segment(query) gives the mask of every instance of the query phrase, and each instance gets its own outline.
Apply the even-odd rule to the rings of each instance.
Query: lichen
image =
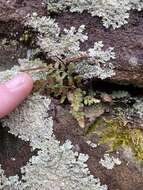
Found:
[[[20,181],[17,176],[13,176],[8,179],[4,176],[3,171],[1,172],[4,179],[3,182],[3,188],[11,187],[16,190],[24,190],[28,189],[33,190],[38,189],[43,190],[47,189],[52,190],[50,189],[56,190],[60,189],[67,190],[74,189],[79,190],[86,190],[90,189],[99,190],[106,190],[108,186],[104,185],[100,185],[100,181],[91,175],[86,163],[88,159],[88,155],[83,154],[72,151],[73,147],[72,143],[68,139],[62,146],[56,138],[53,133],[53,120],[48,114],[50,103],[50,99],[36,94],[30,97],[7,118],[3,119],[3,126],[7,126],[11,129],[9,132],[22,139],[29,142],[33,150],[38,149],[37,155],[32,157],[27,164],[27,165],[21,168],[22,178]]]
[[[138,126],[138,128],[139,128],[143,129],[143,99],[141,98],[137,98],[136,97],[135,102],[132,107],[127,108],[125,111],[125,115],[128,120]]]
[[[101,158],[99,162],[102,166],[110,170],[114,168],[115,165],[120,165],[121,163],[120,159],[118,158],[113,157],[115,156],[111,156],[108,154],[104,154],[104,158]]]
[[[95,147],[96,149],[98,145],[89,140],[88,142],[87,140],[87,143],[90,147],[95,149]]]
[[[10,190],[8,189],[12,190],[10,189],[15,190],[17,189],[14,189],[13,185],[17,186],[18,185],[18,181],[19,177],[16,175],[17,176],[12,176],[8,178],[5,176],[4,171],[1,167],[1,164],[0,167],[0,189],[5,190]]]
[[[136,113],[139,117],[141,120],[143,117],[143,100],[142,99],[138,99],[135,104],[133,104],[134,113],[135,111]]]
[[[110,27],[111,25],[114,29],[117,28],[118,28],[127,23],[129,18],[129,11],[133,9],[135,9],[139,11],[141,11],[143,7],[143,3],[142,0],[96,0],[57,0],[46,0],[48,12],[56,12],[64,10],[69,10],[69,8],[71,12],[78,12],[82,13],[85,9],[86,10],[93,16],[98,16],[102,18],[103,24],[106,28]]]
[[[127,91],[119,90],[117,91],[113,91],[111,95],[113,99],[120,99],[125,98],[130,96],[129,92]]]
[[[1,82],[5,82],[5,81],[9,80],[17,74],[21,72],[30,68],[31,68],[35,69],[33,68],[37,67],[35,68],[40,67],[38,68],[46,66],[46,63],[42,62],[40,59],[36,59],[35,61],[33,60],[31,61],[27,58],[23,59],[19,59],[18,61],[19,65],[16,65],[9,70],[7,70],[4,72],[0,72],[0,80]],[[30,73],[33,79],[33,81],[39,80],[41,79],[45,79],[47,75],[47,72],[41,72],[40,70],[36,70],[38,71],[36,72],[35,73],[33,69]]]
[[[102,79],[104,79],[115,75],[114,66],[110,61],[110,60],[115,59],[115,54],[113,50],[115,49],[111,47],[104,51],[103,49],[104,45],[103,45],[102,41],[100,41],[95,43],[93,48],[91,48],[88,50],[90,58],[93,61],[88,62],[87,60],[79,63],[76,66],[76,72],[81,73],[79,74],[83,76],[83,78],[91,78],[98,77]]]
[[[64,33],[62,35],[61,33],[60,26],[59,28],[58,23],[54,22],[56,21],[50,17],[45,17],[47,16],[40,17],[35,13],[34,12],[32,16],[28,16],[25,25],[28,26],[32,27],[34,30],[38,32],[37,41],[37,45],[46,53],[48,57],[58,57],[62,58],[62,55],[71,56],[71,55],[75,55],[80,49],[80,42],[84,42],[89,37],[85,34],[83,34],[85,27],[84,25],[81,25],[77,31],[75,27],[71,27],[70,29],[64,29]]]
[[[93,48],[91,48],[84,52],[80,50],[80,44],[81,42],[85,42],[88,38],[87,34],[83,34],[85,27],[86,26],[82,25],[77,29],[74,28],[76,27],[71,27],[71,29],[64,29],[64,33],[61,33],[61,31],[58,25],[59,24],[54,21],[56,20],[49,18],[51,17],[39,17],[35,12],[32,16],[28,16],[26,24],[26,26],[32,27],[34,30],[38,32],[37,43],[37,44],[44,53],[46,53],[48,58],[56,59],[59,58],[64,62],[64,61],[66,59],[66,61],[71,60],[75,65],[75,71],[81,75],[85,78],[90,78],[97,77],[103,79],[110,77],[114,75],[115,75],[114,66],[111,62],[111,60],[115,59],[115,55],[114,48],[110,47],[106,50],[104,52],[103,48],[104,46],[102,42],[103,41],[95,42],[95,43]],[[63,56],[65,59],[63,61]]]
[[[81,127],[85,127],[85,114],[83,110],[83,106],[89,106],[101,102],[95,96],[91,96],[89,91],[83,91],[83,84],[82,83],[83,79],[93,78],[95,77],[103,79],[108,78],[115,75],[114,67],[110,60],[115,59],[115,55],[114,48],[110,47],[106,50],[104,50],[102,41],[95,43],[93,48],[91,48],[85,51],[80,51],[80,44],[88,39],[87,33],[84,34],[85,25],[81,25],[77,30],[74,26],[69,29],[64,29],[63,33],[55,20],[50,17],[39,17],[35,12],[31,16],[29,15],[27,16],[27,20],[25,24],[28,28],[32,28],[37,34],[37,45],[39,50],[43,55],[44,59],[37,59],[37,54],[32,55],[28,60],[21,61],[20,67],[27,67],[27,71],[34,71],[38,75],[36,83],[35,82],[36,88],[34,89],[39,89],[39,86],[43,89],[51,96],[60,99],[60,102],[63,103],[67,100],[71,106],[71,112],[74,117],[78,122]],[[41,70],[34,68],[40,66]],[[37,76],[35,74],[33,77]]]

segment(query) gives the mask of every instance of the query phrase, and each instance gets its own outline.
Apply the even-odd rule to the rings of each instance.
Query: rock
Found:
[[[83,49],[87,49],[93,45],[95,41],[103,41],[103,44],[105,44],[105,48],[111,47],[115,47],[114,48],[116,54],[116,58],[113,62],[115,66],[115,69],[116,75],[107,80],[107,81],[125,84],[133,84],[137,86],[143,86],[143,30],[143,11],[139,12],[132,12],[129,21],[129,23],[125,25],[118,29],[114,30],[112,28],[106,29],[102,24],[100,19],[96,17],[93,17],[89,14],[85,12],[82,14],[74,13],[69,13],[67,12],[59,15],[55,17],[57,21],[62,29],[66,27],[68,28],[71,26],[79,27],[83,23],[86,27],[86,33],[87,31],[89,37],[88,41],[81,45]]]
[[[89,14],[85,12],[82,14],[66,12],[67,13],[61,13],[58,15],[54,16],[62,29],[66,27],[68,28],[72,26],[78,27],[82,24],[86,25],[86,30],[89,35],[88,41],[81,45],[82,49],[86,49],[92,46],[95,41],[101,41],[105,44],[105,48],[110,46],[115,48],[116,58],[114,62],[116,75],[107,80],[107,81],[125,84],[133,84],[137,86],[143,86],[143,35],[142,37],[143,29],[143,11],[138,12],[136,11],[132,12],[129,21],[129,23],[125,25],[118,29],[114,30],[111,28],[107,29],[101,24],[101,19],[97,17],[93,17]],[[24,20],[25,16],[33,12],[37,12],[40,15],[46,15],[46,10],[42,0],[36,0],[38,1],[30,0],[11,0],[7,1],[3,0],[0,0],[0,21],[8,22],[12,21],[16,21],[19,23]],[[21,25],[17,25],[17,31],[21,30]],[[0,33],[5,32],[5,30],[1,31],[0,28]]]
[[[0,71],[2,71],[6,69],[9,69],[15,65],[18,64],[18,59],[21,58],[25,58],[27,53],[27,48],[25,47],[19,46],[17,41],[14,40],[8,41],[6,39],[2,39],[1,41],[0,39],[0,61],[1,59],[0,64]]]
[[[111,171],[103,167],[99,162],[106,152],[106,147],[102,145],[95,147],[97,148],[92,148],[87,142],[86,138],[83,134],[83,129],[78,126],[75,120],[69,112],[69,106],[63,108],[57,101],[53,100],[52,99],[52,103],[47,115],[52,116],[54,124],[54,133],[57,139],[63,144],[67,139],[71,141],[74,146],[74,150],[80,153],[87,154],[89,155],[89,159],[87,163],[92,175],[100,178],[101,184],[108,184],[108,189],[113,190],[135,190],[139,188],[137,187],[142,187],[143,183],[143,177],[141,173],[135,166],[133,163],[127,164],[127,162],[122,155],[115,152],[113,154],[109,153],[112,155],[119,158],[122,162],[120,166],[115,166]],[[1,164],[6,176],[8,177],[12,175],[17,175],[21,176],[20,168],[26,165],[29,160],[33,155],[37,155],[37,151],[32,152],[29,143],[24,141],[13,135],[8,133],[8,128],[3,128],[0,124],[0,142],[3,146],[0,149],[0,164]],[[95,135],[91,140],[96,143],[97,139]]]
[[[95,41],[103,40],[106,47],[113,46],[115,49],[117,59],[114,63],[116,67],[116,76],[115,76],[108,80],[112,82],[125,83],[131,83],[139,86],[143,86],[143,39],[142,35],[143,31],[143,12],[137,13],[138,12],[133,12],[128,24],[117,30],[108,29],[108,30],[103,27],[99,18],[90,16],[86,12],[82,14],[63,13],[55,17],[61,27],[78,26],[85,23],[89,37],[88,43],[82,44],[82,48],[86,49],[92,46]],[[79,152],[88,154],[90,158],[88,162],[88,166],[91,172],[95,177],[100,177],[102,184],[107,184],[110,190],[141,190],[143,185],[143,177],[140,171],[132,164],[128,166],[126,161],[119,155],[122,161],[122,164],[111,171],[104,169],[99,163],[100,158],[102,158],[106,150],[106,147],[100,146],[93,150],[86,142],[86,140],[83,135],[83,129],[79,128],[77,123],[71,115],[68,108],[63,107],[54,102],[53,103],[53,110],[50,112],[54,120],[54,133],[57,139],[62,143],[67,139],[71,140],[75,146],[75,150]],[[7,176],[19,174],[20,167],[24,166],[34,153],[32,153],[29,144],[9,134],[7,130],[3,129],[0,125],[0,141],[3,146],[0,150],[0,162]],[[44,14],[44,8],[42,5],[42,0],[8,0],[10,1],[0,0],[0,20],[3,23],[0,32],[1,37],[6,36],[13,31],[19,31],[21,27],[20,23],[27,14],[37,10],[39,14]],[[8,46],[7,48],[0,47],[0,57],[1,63],[0,70],[9,68],[16,64],[17,64],[17,58],[26,56],[26,49],[13,44]],[[101,116],[105,109],[100,109],[97,116],[97,111],[90,114],[91,118]],[[110,102],[111,98],[106,96],[104,98],[106,102]],[[16,156],[16,162],[12,157]],[[12,30],[8,31],[8,30],[10,26]],[[18,24],[14,24],[16,20]],[[97,141],[96,137],[92,137]],[[14,56],[14,59],[10,59]],[[12,25],[8,23],[13,23]]]
[[[8,128],[3,128],[0,122],[0,141],[1,145],[0,152],[0,163],[5,171],[5,174],[6,176],[15,175],[19,173],[20,173],[20,168],[25,165],[34,154],[36,154],[36,150],[35,152],[32,152],[29,143],[25,142],[11,134],[8,133]]]
[[[0,21],[2,21],[7,22],[12,20],[17,21],[23,20],[23,19],[26,15],[31,13],[33,12],[37,12],[37,13],[42,15],[44,11],[44,7],[43,0],[0,0]]]
[[[64,108],[64,109],[60,106],[59,106],[54,105],[56,114],[54,116],[54,132],[57,138],[63,143],[66,139],[70,139],[73,144],[79,149],[81,153],[88,154],[90,157],[88,161],[88,166],[90,169],[91,173],[95,176],[100,178],[102,184],[106,184],[108,185],[108,189],[113,190],[137,190],[135,189],[142,190],[137,188],[142,186],[143,184],[143,178],[142,174],[138,170],[133,163],[132,164],[131,162],[129,167],[126,161],[121,153],[117,156],[121,159],[122,163],[120,166],[117,166],[111,170],[108,170],[102,166],[99,162],[99,161],[103,156],[106,152],[106,148],[103,146],[97,146],[97,148],[92,149],[86,142],[81,130],[76,124],[76,123],[68,112],[68,110]],[[96,142],[96,137],[94,137]],[[116,156],[118,155],[115,152]]]

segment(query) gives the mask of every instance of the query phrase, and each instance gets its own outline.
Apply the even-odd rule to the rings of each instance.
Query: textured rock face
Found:
[[[110,78],[109,80],[113,82],[131,83],[137,85],[143,85],[143,35],[142,37],[143,31],[143,11],[141,12],[132,12],[131,15],[130,19],[128,24],[118,29],[114,30],[112,28],[108,29],[105,29],[105,27],[103,27],[100,19],[96,17],[91,17],[89,14],[85,13],[81,15],[79,14],[65,13],[60,15],[56,17],[57,21],[59,22],[61,27],[78,26],[79,26],[84,23],[87,29],[88,35],[89,37],[88,42],[85,42],[82,47],[85,49],[91,47],[95,41],[101,41],[101,39],[106,46],[106,47],[110,47],[110,46],[115,48],[116,58],[114,62],[116,68],[115,69],[116,75]]]
[[[38,185],[37,182],[41,183],[42,179],[44,179],[46,183],[50,185],[45,177],[43,178],[43,174],[40,179],[37,174],[39,170],[41,173],[45,171],[44,176],[49,175],[51,182],[51,190],[55,188],[58,189],[59,184],[62,185],[58,180],[60,179],[52,171],[52,167],[54,172],[54,170],[58,160],[58,151],[57,146],[59,146],[57,139],[63,144],[67,140],[71,141],[73,145],[73,150],[77,152],[90,156],[87,163],[92,175],[96,177],[100,178],[101,184],[107,184],[109,190],[116,190],[114,189],[123,190],[141,190],[140,188],[143,184],[143,177],[134,165],[125,161],[121,154],[114,153],[113,155],[120,158],[121,164],[113,167],[115,168],[109,170],[105,167],[100,164],[100,160],[104,158],[104,156],[106,149],[104,146],[91,147],[83,136],[83,132],[81,128],[79,128],[77,124],[73,118],[68,112],[68,108],[63,108],[55,101],[50,104],[50,109],[47,115],[47,109],[40,118],[33,112],[28,112],[24,115],[19,118],[19,114],[24,111],[23,107],[27,107],[27,111],[33,109],[32,106],[27,105],[28,103],[23,104],[18,110],[5,120],[5,125],[10,125],[10,135],[6,129],[1,127],[0,131],[1,133],[0,138],[0,142],[3,146],[0,150],[0,163],[7,177],[12,176],[18,175],[22,176],[21,172],[26,172],[26,178],[23,174],[23,179],[27,181],[27,184],[31,186],[33,182],[33,190],[35,188],[35,184]],[[43,122],[42,117],[44,118],[48,117],[48,114],[52,116],[53,119],[54,133],[56,136],[56,140],[50,139],[50,142],[48,139],[48,145],[46,139],[52,131],[45,126],[40,124]],[[69,155],[59,162],[59,170],[66,162],[70,162],[72,152],[70,149]],[[38,145],[38,149],[42,148],[42,155],[38,154],[38,150],[33,152],[31,149],[30,144],[35,149]],[[48,156],[46,146],[50,151],[49,153],[54,157],[48,161]],[[29,102],[35,109],[36,105],[36,102],[31,102],[29,97]],[[22,189],[24,186],[24,184],[18,184],[17,188]],[[52,179],[54,182],[55,178],[58,183],[54,183],[58,186],[53,186]],[[29,143],[20,139],[21,138],[26,140],[31,139]],[[41,102],[38,108],[38,114],[42,104]],[[25,126],[33,119],[35,120],[30,123],[28,127]],[[37,139],[36,135],[41,136],[42,134],[42,138]],[[92,140],[92,142],[96,142],[95,136]],[[25,119],[30,116],[26,114],[31,114],[30,119]],[[33,160],[33,165],[29,164],[29,159],[32,163]],[[54,164],[50,164],[53,159]],[[73,183],[78,186],[79,183]],[[19,138],[15,136],[19,134]],[[36,168],[36,160],[38,164]],[[25,170],[21,170],[24,166]],[[64,174],[68,170],[64,170]],[[67,177],[65,182],[68,182]],[[5,181],[2,181],[6,183],[6,180],[2,179]],[[99,185],[97,189],[100,189]],[[47,120],[46,125],[49,121]],[[44,101],[40,99],[39,101]],[[46,106],[48,104],[46,101]],[[48,131],[45,133],[46,129]],[[3,189],[6,190],[6,187]],[[39,122],[41,118],[41,122]],[[50,163],[48,166],[48,162]],[[70,174],[68,177],[72,175]],[[80,188],[83,190],[84,188]]]
[[[116,75],[112,77],[108,80],[115,82],[130,83],[140,86],[143,86],[143,39],[142,35],[143,31],[143,12],[132,12],[130,15],[129,23],[125,25],[118,29],[114,30],[112,28],[106,29],[103,26],[100,19],[96,17],[93,17],[89,14],[85,12],[83,14],[73,13],[68,13],[60,14],[55,18],[59,22],[59,26],[65,28],[65,27],[74,26],[78,27],[82,24],[85,24],[89,35],[89,40],[83,44],[83,48],[86,49],[92,46],[95,41],[100,41],[102,40],[104,44],[108,47],[114,47],[116,54],[116,60],[114,61],[115,67]],[[28,13],[36,12],[40,15],[47,14],[42,0],[35,0],[37,1],[31,0],[16,0],[12,1],[12,0],[7,1],[3,0],[0,0],[0,21],[22,21]],[[15,25],[17,31],[21,31],[21,25]],[[5,32],[2,25],[0,32]],[[7,24],[10,25],[10,23]]]
[[[8,21],[13,20],[18,21],[23,19],[28,13],[37,12],[43,14],[44,8],[43,1],[41,0],[29,0],[0,0],[0,21]]]
[[[103,40],[105,47],[114,46],[117,58],[115,62],[116,75],[109,79],[112,82],[130,83],[143,86],[143,36],[142,38],[143,30],[143,12],[135,13],[134,11],[131,15],[129,23],[121,28],[116,30],[110,29],[106,29],[102,26],[100,18],[92,17],[85,12],[83,14],[71,13],[66,13],[55,16],[56,20],[58,21],[61,28],[73,26],[77,27],[84,23],[86,25],[86,29],[89,34],[89,41],[83,44],[81,48],[86,49],[93,46],[94,41],[98,41]],[[54,124],[54,133],[57,139],[63,144],[67,139],[73,143],[74,149],[80,153],[89,154],[88,167],[93,175],[100,178],[102,184],[107,184],[109,189],[110,190],[141,190],[143,186],[143,178],[141,172],[131,163],[128,164],[124,159],[122,154],[119,156],[123,163],[112,170],[108,170],[99,163],[100,159],[103,158],[106,148],[103,146],[98,146],[96,149],[92,148],[88,145],[83,137],[83,131],[78,126],[76,122],[68,111],[68,108],[63,108],[55,101],[53,101],[51,107],[50,114],[53,118]],[[21,167],[25,166],[29,160],[33,155],[37,155],[37,152],[32,153],[30,144],[8,133],[7,129],[0,127],[0,144],[4,146],[0,148],[0,164],[1,164],[6,176],[17,175],[15,174],[21,175],[20,171]],[[12,1],[0,0],[0,21],[2,21],[2,26],[0,29],[0,38],[9,37],[11,32],[21,31],[20,21],[29,13],[37,11],[41,14],[44,14],[44,7],[42,4],[42,0],[16,0]],[[26,49],[16,44],[12,44],[3,48],[3,45],[0,45],[0,70],[10,68],[17,63],[18,58],[26,57]],[[92,140],[96,142],[95,136]],[[14,24],[16,20],[18,24]]]

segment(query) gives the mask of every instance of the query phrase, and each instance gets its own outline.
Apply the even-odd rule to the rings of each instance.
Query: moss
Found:
[[[136,159],[141,160],[143,160],[143,134],[141,129],[132,129],[128,127],[127,122],[126,124],[122,118],[116,118],[110,120],[102,119],[98,120],[89,127],[88,132],[90,135],[94,133],[98,135],[100,139],[99,142],[99,144],[108,144],[109,146],[109,150],[107,151],[111,152],[116,150],[120,148],[120,147],[125,148],[130,147],[132,150]],[[102,129],[100,128],[99,130],[99,125],[102,125]]]

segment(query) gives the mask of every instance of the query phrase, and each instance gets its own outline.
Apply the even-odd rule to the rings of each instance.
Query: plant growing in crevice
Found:
[[[79,75],[75,73],[74,64],[75,63],[69,62],[71,63],[66,63],[61,60],[59,62],[57,61],[50,64],[42,68],[36,68],[33,70],[39,73],[39,72],[44,71],[45,73],[43,74],[46,74],[45,79],[40,79],[35,81],[34,86],[34,90],[37,91],[43,92],[46,94],[50,95],[51,97],[58,98],[62,104],[66,101],[67,101],[67,99],[71,106],[70,105],[70,110],[72,114],[77,120],[80,126],[84,128],[84,106],[88,106],[99,103],[100,101],[94,96],[96,95],[90,95],[90,92],[86,90],[85,92],[84,87],[82,83],[83,78]],[[29,71],[31,70],[26,70]]]
[[[112,47],[110,47],[106,50],[103,50],[104,45],[101,41],[95,43],[93,48],[91,48],[86,51],[80,51],[80,43],[88,39],[88,35],[83,33],[86,26],[82,25],[77,29],[73,27],[69,29],[65,29],[62,33],[58,25],[54,20],[49,17],[39,17],[35,12],[32,16],[28,16],[26,24],[29,28],[33,28],[37,33],[37,44],[39,49],[44,55],[44,59],[34,59],[34,55],[30,60],[25,60],[26,63],[21,63],[22,71],[27,71],[35,73],[39,74],[39,80],[36,76],[35,87],[36,90],[45,90],[45,93],[55,98],[59,98],[61,103],[64,103],[67,99],[70,104],[71,110],[72,115],[76,118],[80,126],[84,127],[85,124],[84,119],[84,106],[92,105],[100,102],[95,95],[91,95],[89,90],[85,90],[85,88],[83,84],[83,80],[96,77],[103,79],[110,77],[115,74],[113,65],[110,61],[111,59],[115,59],[115,54]],[[43,72],[43,76],[41,75]]]

